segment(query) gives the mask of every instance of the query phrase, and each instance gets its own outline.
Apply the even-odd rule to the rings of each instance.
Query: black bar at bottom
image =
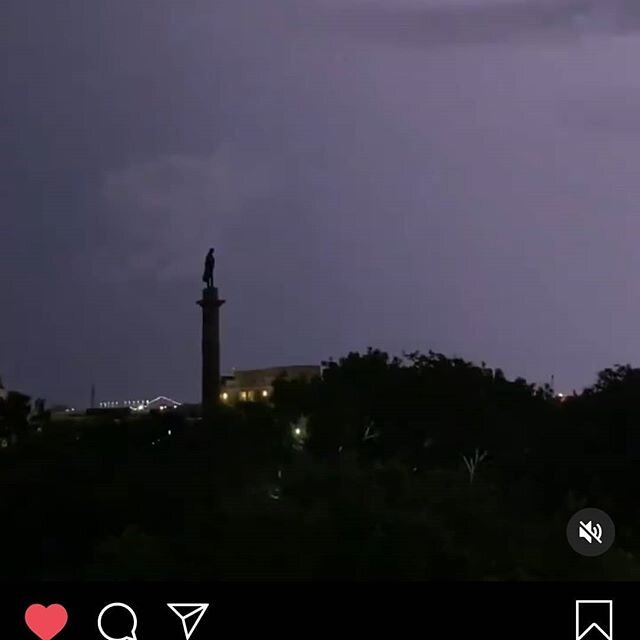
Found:
[[[103,638],[97,627],[97,616],[105,606],[114,602],[125,603],[134,610],[137,618],[136,640],[184,640],[185,634],[181,621],[168,607],[167,603],[210,604],[190,640],[203,640],[231,633],[239,637],[274,636],[278,638],[298,638],[302,635],[374,634],[378,637],[472,638],[481,637],[518,639],[525,638],[576,639],[576,600],[612,602],[613,629],[602,629],[611,636],[608,640],[636,637],[640,619],[640,583],[403,583],[237,583],[224,584],[189,583],[58,584],[54,583],[7,585],[0,600],[0,637],[15,640],[36,638],[24,621],[25,610],[32,604],[61,604],[68,612],[68,623],[56,637],[60,640]],[[112,640],[131,636],[127,611],[118,610],[107,623]],[[582,640],[606,639],[595,626]],[[581,620],[582,631],[588,628],[589,619]]]

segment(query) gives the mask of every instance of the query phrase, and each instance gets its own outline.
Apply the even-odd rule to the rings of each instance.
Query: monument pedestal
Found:
[[[219,321],[220,307],[226,302],[218,297],[218,290],[215,286],[203,289],[202,298],[197,303],[202,309],[202,389],[201,394],[202,412],[205,417],[212,415],[219,401],[221,376],[220,371],[220,325]]]

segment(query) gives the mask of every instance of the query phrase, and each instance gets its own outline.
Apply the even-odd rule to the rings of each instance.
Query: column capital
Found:
[[[214,305],[219,306],[223,305],[226,301],[218,297],[218,289],[215,287],[211,288],[207,288],[203,289],[202,294],[202,298],[196,302],[201,307]]]

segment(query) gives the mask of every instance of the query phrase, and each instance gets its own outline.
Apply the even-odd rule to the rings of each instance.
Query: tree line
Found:
[[[549,386],[509,379],[498,369],[433,352],[394,356],[372,349],[324,363],[321,376],[313,379],[278,379],[268,403],[245,403],[220,409],[208,423],[173,414],[113,418],[106,414],[51,422],[45,412],[30,412],[29,399],[16,393],[0,401],[0,438],[13,438],[10,446],[0,449],[1,545],[13,551],[5,556],[2,577],[109,579],[205,578],[482,579],[636,579],[640,574],[636,558],[640,523],[635,506],[640,448],[640,369],[622,364],[600,371],[593,385],[568,397],[558,397]],[[605,509],[619,526],[616,547],[602,558],[585,560],[568,548],[564,532],[569,516],[586,505]]]

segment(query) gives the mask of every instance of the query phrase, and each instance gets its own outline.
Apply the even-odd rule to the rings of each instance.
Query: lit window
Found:
[[[267,398],[269,394],[268,390],[263,390],[262,393],[262,397]]]
[[[240,392],[240,396],[241,400],[245,401],[247,398],[247,393],[245,391],[241,391],[243,392]]]
[[[223,401],[229,400],[228,399],[228,394],[229,393],[225,392],[221,394],[221,397]]]

